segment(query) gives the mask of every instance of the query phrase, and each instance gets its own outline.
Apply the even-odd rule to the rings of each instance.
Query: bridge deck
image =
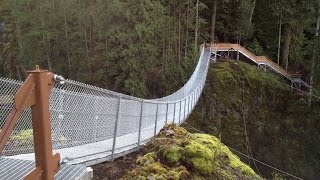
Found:
[[[0,180],[20,180],[22,179],[30,172],[35,168],[34,163],[33,161],[15,159],[7,158],[2,157],[1,159],[0,157]],[[91,178],[91,175],[87,172],[87,168],[83,165],[70,165],[64,164],[60,166],[60,171],[55,175],[55,179],[58,180],[86,180]]]

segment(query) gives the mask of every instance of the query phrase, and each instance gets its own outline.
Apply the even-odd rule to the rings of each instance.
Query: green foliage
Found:
[[[265,54],[264,53],[263,48],[259,43],[257,40],[258,39],[254,39],[248,46],[247,49],[254,54],[258,56],[261,55]]]
[[[17,134],[10,137],[9,141],[14,141],[20,144],[26,144],[30,142],[32,142],[33,136],[33,130],[31,129],[26,129],[28,130],[23,130],[18,133]]]
[[[176,1],[165,2],[152,0],[138,1],[121,1],[117,0],[107,1],[86,1],[66,0],[60,1],[14,0],[2,2],[0,13],[0,21],[5,27],[0,33],[0,75],[10,77],[23,79],[26,70],[33,69],[36,64],[69,78],[113,90],[140,97],[147,97],[164,96],[174,91],[188,79],[198,55],[197,50],[194,55],[194,40],[195,9],[193,1],[180,2]],[[200,11],[205,10],[205,5],[200,2]],[[203,22],[202,17],[199,22]]]
[[[180,161],[182,148],[176,145],[171,145],[167,147],[165,146],[163,146],[161,150],[160,148],[160,151],[162,155],[162,157],[170,163],[172,164],[176,164]]]
[[[195,168],[196,171],[202,174],[206,175],[210,174],[213,170],[213,157],[214,155],[212,151],[206,147],[196,142],[191,142],[190,144],[185,147],[185,158],[188,163]]]
[[[225,145],[221,144],[221,143],[216,137],[208,135],[209,134],[195,134],[195,135],[197,142],[201,142],[206,147],[210,149],[211,151],[216,153],[215,157],[223,156],[227,156],[227,158],[229,162],[229,166],[236,169],[240,170],[241,173],[250,177],[254,177],[258,178],[255,172],[247,165],[240,161],[239,157],[238,157],[231,152]]]

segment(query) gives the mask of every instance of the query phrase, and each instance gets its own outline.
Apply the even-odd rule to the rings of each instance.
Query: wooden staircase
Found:
[[[277,64],[265,56],[257,56],[245,48],[238,44],[226,43],[219,43],[215,44],[210,44],[211,48],[211,52],[215,53],[222,52],[236,52],[243,55],[259,66],[266,66],[275,72],[281,75],[287,79],[291,82],[292,86],[297,87],[300,89],[302,85],[303,86],[309,89],[309,84],[301,79],[301,76],[296,74],[292,74],[287,71]]]

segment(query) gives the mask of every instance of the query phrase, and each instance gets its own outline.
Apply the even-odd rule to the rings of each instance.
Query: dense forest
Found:
[[[314,0],[171,0],[0,0],[0,76],[23,80],[27,77],[27,71],[33,69],[37,63],[41,67],[62,75],[67,78],[139,97],[152,98],[165,96],[175,91],[187,81],[194,68],[199,56],[199,45],[205,42],[228,42],[240,44],[257,55],[265,55],[292,73],[301,74],[303,79],[310,83],[310,93],[316,96],[320,96],[320,39],[319,35],[320,17],[320,0]],[[286,143],[269,143],[273,145],[282,145],[282,150]],[[316,171],[301,170],[299,174]],[[304,133],[303,138],[307,137],[312,133]],[[267,161],[269,156],[259,156]],[[316,163],[312,162],[308,167],[312,168]],[[285,168],[286,170],[295,171],[295,168]],[[279,168],[287,166],[283,163]],[[266,152],[260,149],[261,154]]]
[[[26,76],[26,71],[32,69],[36,64],[63,75],[68,78],[142,97],[152,97],[165,95],[171,92],[187,80],[198,56],[198,44],[211,41],[240,43],[258,55],[266,55],[292,72],[302,73],[305,78],[313,77],[314,84],[318,87],[319,52],[318,54],[319,40],[315,31],[319,25],[319,2],[315,0],[300,1],[296,0],[202,0],[173,1],[163,0],[158,1],[152,0],[111,0],[105,1],[97,0],[93,1],[79,0],[0,0],[0,7],[0,75],[23,80]]]

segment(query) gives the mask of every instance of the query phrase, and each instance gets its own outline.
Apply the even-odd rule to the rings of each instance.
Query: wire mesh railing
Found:
[[[210,48],[203,48],[197,65],[191,77],[183,87],[173,94],[163,98],[150,100],[133,97],[71,80],[66,80],[66,84],[60,84],[56,83],[51,93],[50,102],[52,141],[53,150],[60,153],[62,158],[67,158],[70,164],[84,163],[93,164],[102,161],[112,159],[118,155],[129,151],[142,145],[159,132],[165,124],[170,123],[181,124],[188,116],[196,104],[199,98],[204,86],[207,74],[211,52]],[[30,108],[24,110],[1,155],[22,159],[34,159],[34,150],[33,145],[31,112]],[[13,97],[23,82],[4,78],[0,78],[0,129],[2,129],[5,121],[10,112],[14,106]]]

